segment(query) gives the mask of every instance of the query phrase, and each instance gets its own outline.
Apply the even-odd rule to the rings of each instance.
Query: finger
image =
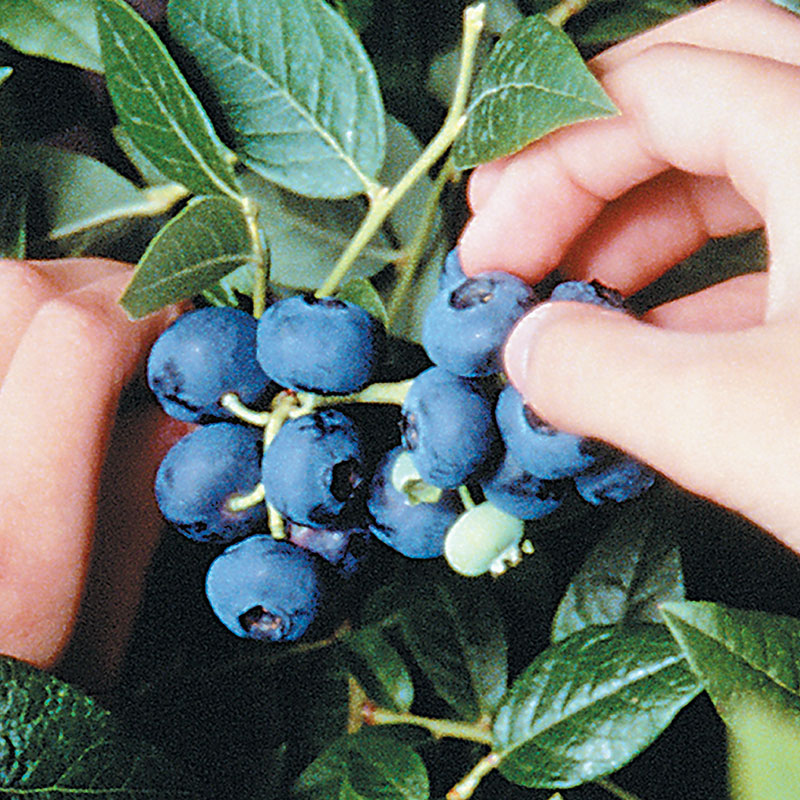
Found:
[[[104,259],[65,259],[50,261],[0,260],[0,295],[3,299],[0,312],[0,384],[5,375],[14,352],[28,325],[41,305],[45,302],[63,293],[75,290],[97,279],[126,270],[130,271],[130,266]]]
[[[164,522],[155,502],[153,488],[156,471],[167,450],[193,426],[167,417],[141,380],[126,390],[123,407],[117,416],[101,478],[98,515],[90,569],[78,619],[66,653],[59,663],[59,675],[70,682],[88,688],[94,696],[108,696],[114,689],[141,598],[146,570],[164,528]]]
[[[631,294],[645,287],[664,272],[665,267],[678,263],[701,247],[711,238],[762,227],[763,221],[733,188],[727,179],[694,177],[673,169],[632,190],[605,207],[596,220],[568,251],[561,266],[562,272],[576,279],[595,279],[626,294]]]
[[[628,59],[657,44],[680,43],[759,56],[793,64],[800,64],[800,18],[766,0],[718,0],[689,13],[682,15],[607,49],[588,63],[598,77],[619,66]],[[479,210],[491,194],[511,159],[505,158],[477,168],[470,176],[468,189],[470,204],[474,212]]]
[[[593,59],[591,63],[597,74],[601,74],[654,45],[672,42],[690,44],[706,48],[749,54],[793,64],[800,64],[800,18],[768,0],[718,0],[642,33],[608,49]]]
[[[659,327],[688,332],[734,331],[763,324],[765,315],[768,277],[766,273],[761,272],[739,276],[714,285],[704,290],[661,305],[648,312],[643,319]]]
[[[91,549],[99,482],[110,430],[120,392],[139,365],[148,346],[167,321],[167,313],[156,314],[138,322],[130,322],[117,303],[129,275],[121,273],[43,303],[19,343],[0,393],[0,499],[4,511],[0,523],[0,641],[7,653],[43,666],[51,665],[68,640],[82,591]]]
[[[800,369],[791,353],[797,332],[793,324],[761,326],[733,333],[694,334],[657,328],[622,314],[572,303],[542,304],[516,327],[506,348],[506,370],[529,404],[552,424],[578,434],[600,438],[636,456],[694,492],[738,511],[800,549],[800,512],[797,508],[794,476],[800,468],[800,453],[795,445],[800,428],[794,397],[800,384]]]
[[[641,53],[606,75],[606,87],[623,112],[621,117],[575,125],[537,143],[507,167],[491,199],[467,227],[460,242],[465,271],[474,272],[492,265],[536,280],[558,263],[572,242],[593,222],[606,203],[671,167],[696,174],[729,178],[736,191],[766,220],[772,256],[771,302],[775,312],[792,306],[791,298],[800,291],[800,271],[793,275],[792,266],[800,235],[791,212],[800,170],[800,158],[795,103],[800,87],[800,70],[777,62],[678,45],[660,45]]]

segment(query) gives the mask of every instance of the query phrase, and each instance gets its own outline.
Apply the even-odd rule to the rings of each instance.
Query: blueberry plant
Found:
[[[759,234],[714,242],[645,291],[625,300],[610,287],[551,276],[535,287],[499,271],[466,278],[454,243],[464,216],[463,179],[474,166],[517,151],[559,127],[617,113],[584,61],[593,52],[690,8],[684,0],[581,0],[428,4],[387,0],[172,0],[154,28],[123,0],[19,2],[17,11],[0,11],[0,37],[9,66],[2,73],[0,252],[7,257],[109,253],[139,262],[120,303],[133,319],[178,301],[190,304],[151,347],[146,382],[166,413],[195,426],[164,458],[155,480],[154,494],[167,524],[113,718],[75,688],[10,661],[3,662],[7,713],[1,722],[0,787],[16,796],[122,796],[425,800],[429,798],[557,798],[794,797],[796,766],[800,624],[791,586],[798,568],[743,522],[680,491],[644,465],[602,443],[558,431],[534,414],[503,375],[499,354],[512,326],[530,307],[549,298],[591,303],[629,314],[765,262]],[[78,80],[99,107],[77,148],[67,149],[58,123],[32,132],[21,110],[25,89],[50,70],[57,80]],[[769,594],[753,565],[756,551],[777,589]],[[55,710],[41,698],[55,693],[66,700]]]

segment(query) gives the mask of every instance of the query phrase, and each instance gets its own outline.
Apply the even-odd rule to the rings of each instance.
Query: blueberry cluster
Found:
[[[447,258],[437,294],[426,311],[422,343],[432,365],[400,382],[380,382],[388,343],[383,325],[358,305],[338,298],[297,295],[273,302],[259,319],[233,308],[203,308],[183,314],[155,342],[148,361],[148,382],[167,413],[198,426],[170,449],[156,473],[155,496],[165,519],[192,540],[223,545],[206,574],[206,595],[215,614],[237,636],[268,641],[294,641],[308,631],[340,584],[359,572],[376,539],[410,559],[427,559],[444,555],[455,570],[468,576],[500,571],[525,551],[524,520],[537,520],[557,510],[571,491],[593,504],[624,500],[647,489],[654,479],[650,469],[599,442],[557,431],[535,415],[501,373],[500,353],[512,327],[541,298],[523,281],[499,271],[466,278],[454,250]],[[624,309],[620,296],[596,283],[564,282],[550,296]],[[357,410],[368,405],[377,412],[366,417]]]

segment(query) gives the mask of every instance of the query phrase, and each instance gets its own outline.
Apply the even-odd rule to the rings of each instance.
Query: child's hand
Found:
[[[96,689],[112,679],[137,605],[142,577],[162,524],[152,497],[152,479],[161,454],[183,427],[168,422],[142,386],[140,370],[150,344],[169,319],[168,311],[131,324],[117,302],[130,275],[130,266],[99,258],[46,262],[0,262],[0,586],[0,652],[43,666],[52,666],[63,653],[77,626],[76,653],[70,668],[75,678]]]
[[[552,134],[516,156],[478,169],[471,179],[470,198],[475,214],[462,236],[461,253],[467,273],[501,267],[535,281],[558,264],[570,277],[593,277],[628,294],[646,285],[712,237],[766,226],[770,250],[769,274],[743,277],[653,311],[647,324],[590,307],[544,305],[519,325],[506,348],[507,372],[537,411],[559,427],[608,440],[655,466],[687,488],[743,513],[800,551],[800,510],[796,477],[800,472],[800,309],[800,18],[763,0],[722,0],[608,51],[593,62],[594,69],[622,112],[620,117],[579,124]]]

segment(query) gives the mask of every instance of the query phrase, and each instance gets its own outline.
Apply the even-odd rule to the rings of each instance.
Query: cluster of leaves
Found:
[[[615,112],[584,64],[585,55],[689,8],[683,0],[598,0],[558,28],[544,14],[552,3],[489,0],[483,35],[472,43],[477,76],[459,114],[449,120],[446,104],[474,71],[459,61],[460,2],[433,4],[360,0],[172,0],[159,33],[121,0],[15,0],[0,18],[7,65],[0,74],[0,255],[113,254],[139,261],[122,303],[133,317],[186,297],[259,309],[265,294],[320,289],[341,268],[333,286],[384,318],[392,334],[412,342],[460,218],[445,192],[459,193],[461,171],[515,150],[562,125]],[[733,734],[738,797],[786,797],[765,776],[771,758],[791,759],[799,700],[800,622],[788,617],[686,600],[677,537],[666,534],[679,518],[672,489],[629,504],[607,517],[530,530],[538,551],[501,580],[461,580],[435,565],[396,563],[394,581],[383,570],[349,625],[324,641],[272,651],[198,635],[199,595],[146,607],[119,709],[147,738],[158,739],[166,758],[128,739],[106,713],[72,686],[4,661],[0,790],[54,797],[72,794],[178,797],[222,796],[424,800],[452,789],[451,797],[532,796],[529,790],[624,793],[607,779],[660,739],[679,711],[704,690]],[[80,142],[98,158],[33,138],[19,109],[31,104],[43,114],[53,98],[35,99],[43,63],[93,97],[102,73],[113,105],[93,116],[93,125],[108,124],[108,141]],[[761,235],[714,243],[635,299],[642,308],[764,263]],[[551,602],[539,569],[549,554],[555,558],[558,589]],[[765,755],[765,715],[779,715],[778,750]],[[581,566],[558,561],[564,549],[586,556]],[[197,787],[176,771],[181,761],[199,778]],[[427,12],[437,36],[419,36]],[[44,133],[63,143],[63,129],[44,125]],[[213,720],[194,731],[203,708]]]

